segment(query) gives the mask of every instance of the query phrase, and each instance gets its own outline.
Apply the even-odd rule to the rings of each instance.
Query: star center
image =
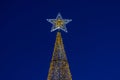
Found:
[[[57,27],[61,27],[64,23],[64,21],[60,19],[59,19],[55,21],[55,26]]]

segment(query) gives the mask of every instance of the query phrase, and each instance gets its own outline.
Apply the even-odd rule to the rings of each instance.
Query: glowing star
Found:
[[[58,29],[59,31],[61,29],[62,30],[66,32],[67,32],[66,24],[72,21],[71,19],[63,19],[60,13],[59,12],[56,18],[57,19],[47,19],[47,21],[53,24],[53,28],[52,26],[51,31],[52,32]]]

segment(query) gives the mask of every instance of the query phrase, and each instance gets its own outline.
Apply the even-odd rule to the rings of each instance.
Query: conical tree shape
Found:
[[[56,40],[53,54],[51,62],[49,71],[48,78],[47,80],[72,80],[71,74],[69,68],[69,66],[65,52],[64,47],[62,40],[61,33],[59,32],[57,32]]]

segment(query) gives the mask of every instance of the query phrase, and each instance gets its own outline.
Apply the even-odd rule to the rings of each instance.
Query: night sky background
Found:
[[[56,35],[56,31],[51,33],[50,31],[52,26],[53,25],[45,20],[51,18],[56,18],[59,11],[63,18],[74,20],[67,25],[68,33],[61,31],[63,39],[64,45],[68,59],[73,80],[120,80],[120,1],[114,0],[113,1],[109,0],[89,0],[91,1],[85,0],[0,0],[0,80],[47,80],[48,72],[49,68],[55,41]]]

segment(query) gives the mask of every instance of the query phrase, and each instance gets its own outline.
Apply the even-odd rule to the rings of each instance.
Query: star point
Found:
[[[56,30],[60,30],[60,29],[66,32],[67,32],[66,24],[67,24],[73,20],[71,19],[63,19],[60,13],[59,12],[56,18],[57,19],[47,19],[47,21],[51,23],[52,25],[53,23],[52,29],[51,27],[51,32],[55,31]]]

